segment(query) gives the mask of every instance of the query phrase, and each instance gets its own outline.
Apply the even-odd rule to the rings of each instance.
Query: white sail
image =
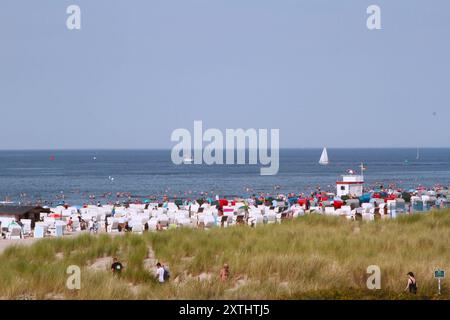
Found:
[[[419,160],[420,159],[420,155],[419,148],[417,148],[417,152],[416,159]]]
[[[329,164],[329,160],[328,157],[327,150],[328,149],[324,148],[321,155],[319,162],[319,164],[324,165],[325,165]]]

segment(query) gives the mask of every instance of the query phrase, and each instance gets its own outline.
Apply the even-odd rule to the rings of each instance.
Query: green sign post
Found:
[[[441,293],[441,279],[444,279],[445,277],[445,271],[443,270],[438,269],[434,271],[434,275],[435,279],[438,279],[438,290],[439,296]]]

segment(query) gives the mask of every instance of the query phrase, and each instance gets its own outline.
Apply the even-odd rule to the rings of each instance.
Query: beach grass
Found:
[[[337,217],[309,215],[274,225],[266,225],[253,228],[242,226],[206,230],[190,229],[180,229],[146,233],[142,235],[126,234],[118,236],[82,234],[76,237],[41,240],[30,246],[13,246],[6,249],[0,257],[0,298],[5,299],[450,299],[450,281],[444,278],[441,297],[437,295],[437,282],[433,277],[433,271],[438,268],[450,271],[450,209],[369,222],[356,222]],[[81,290],[69,290],[66,286],[68,275],[66,270],[71,264],[81,267]],[[381,290],[368,290],[366,283],[368,277],[367,266],[378,265],[381,271]],[[170,266],[171,280],[162,286],[155,279],[153,265],[158,260]],[[418,285],[418,295],[403,292],[409,271],[415,272]],[[120,277],[112,275],[108,267],[112,258],[117,256],[125,268]],[[230,265],[230,279],[226,282],[219,281],[218,276],[221,267],[225,262]],[[105,267],[96,268],[92,267],[99,259],[106,262]],[[151,262],[150,268],[144,261]]]

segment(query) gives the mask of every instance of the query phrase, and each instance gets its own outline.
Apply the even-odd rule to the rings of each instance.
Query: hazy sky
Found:
[[[0,0],[0,149],[57,148],[168,148],[174,145],[169,136],[175,128],[193,129],[193,120],[202,120],[205,128],[279,128],[281,147],[450,147],[450,1],[307,0],[94,0]],[[366,9],[371,3],[381,6],[382,30],[369,31],[366,26]],[[81,30],[68,30],[66,9],[71,3],[81,6]]]

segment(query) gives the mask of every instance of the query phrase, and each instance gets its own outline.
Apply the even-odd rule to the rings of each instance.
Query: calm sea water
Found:
[[[7,197],[14,201],[35,202],[40,199],[57,203],[63,194],[66,201],[72,204],[88,203],[89,195],[96,195],[96,201],[115,201],[117,192],[128,192],[140,199],[153,195],[160,196],[164,194],[194,198],[199,196],[201,192],[208,192],[222,196],[244,196],[262,192],[274,194],[280,192],[308,192],[320,185],[322,189],[335,190],[335,182],[349,169],[359,170],[359,164],[363,161],[367,169],[364,174],[368,185],[393,183],[404,188],[412,188],[422,185],[430,187],[439,184],[450,187],[450,149],[420,149],[420,159],[416,160],[416,149],[328,149],[331,164],[327,166],[318,165],[321,149],[286,149],[280,151],[280,170],[276,176],[260,176],[259,165],[175,165],[171,162],[170,150],[74,151],[0,151],[0,199]],[[274,190],[274,185],[279,185],[279,190]]]

